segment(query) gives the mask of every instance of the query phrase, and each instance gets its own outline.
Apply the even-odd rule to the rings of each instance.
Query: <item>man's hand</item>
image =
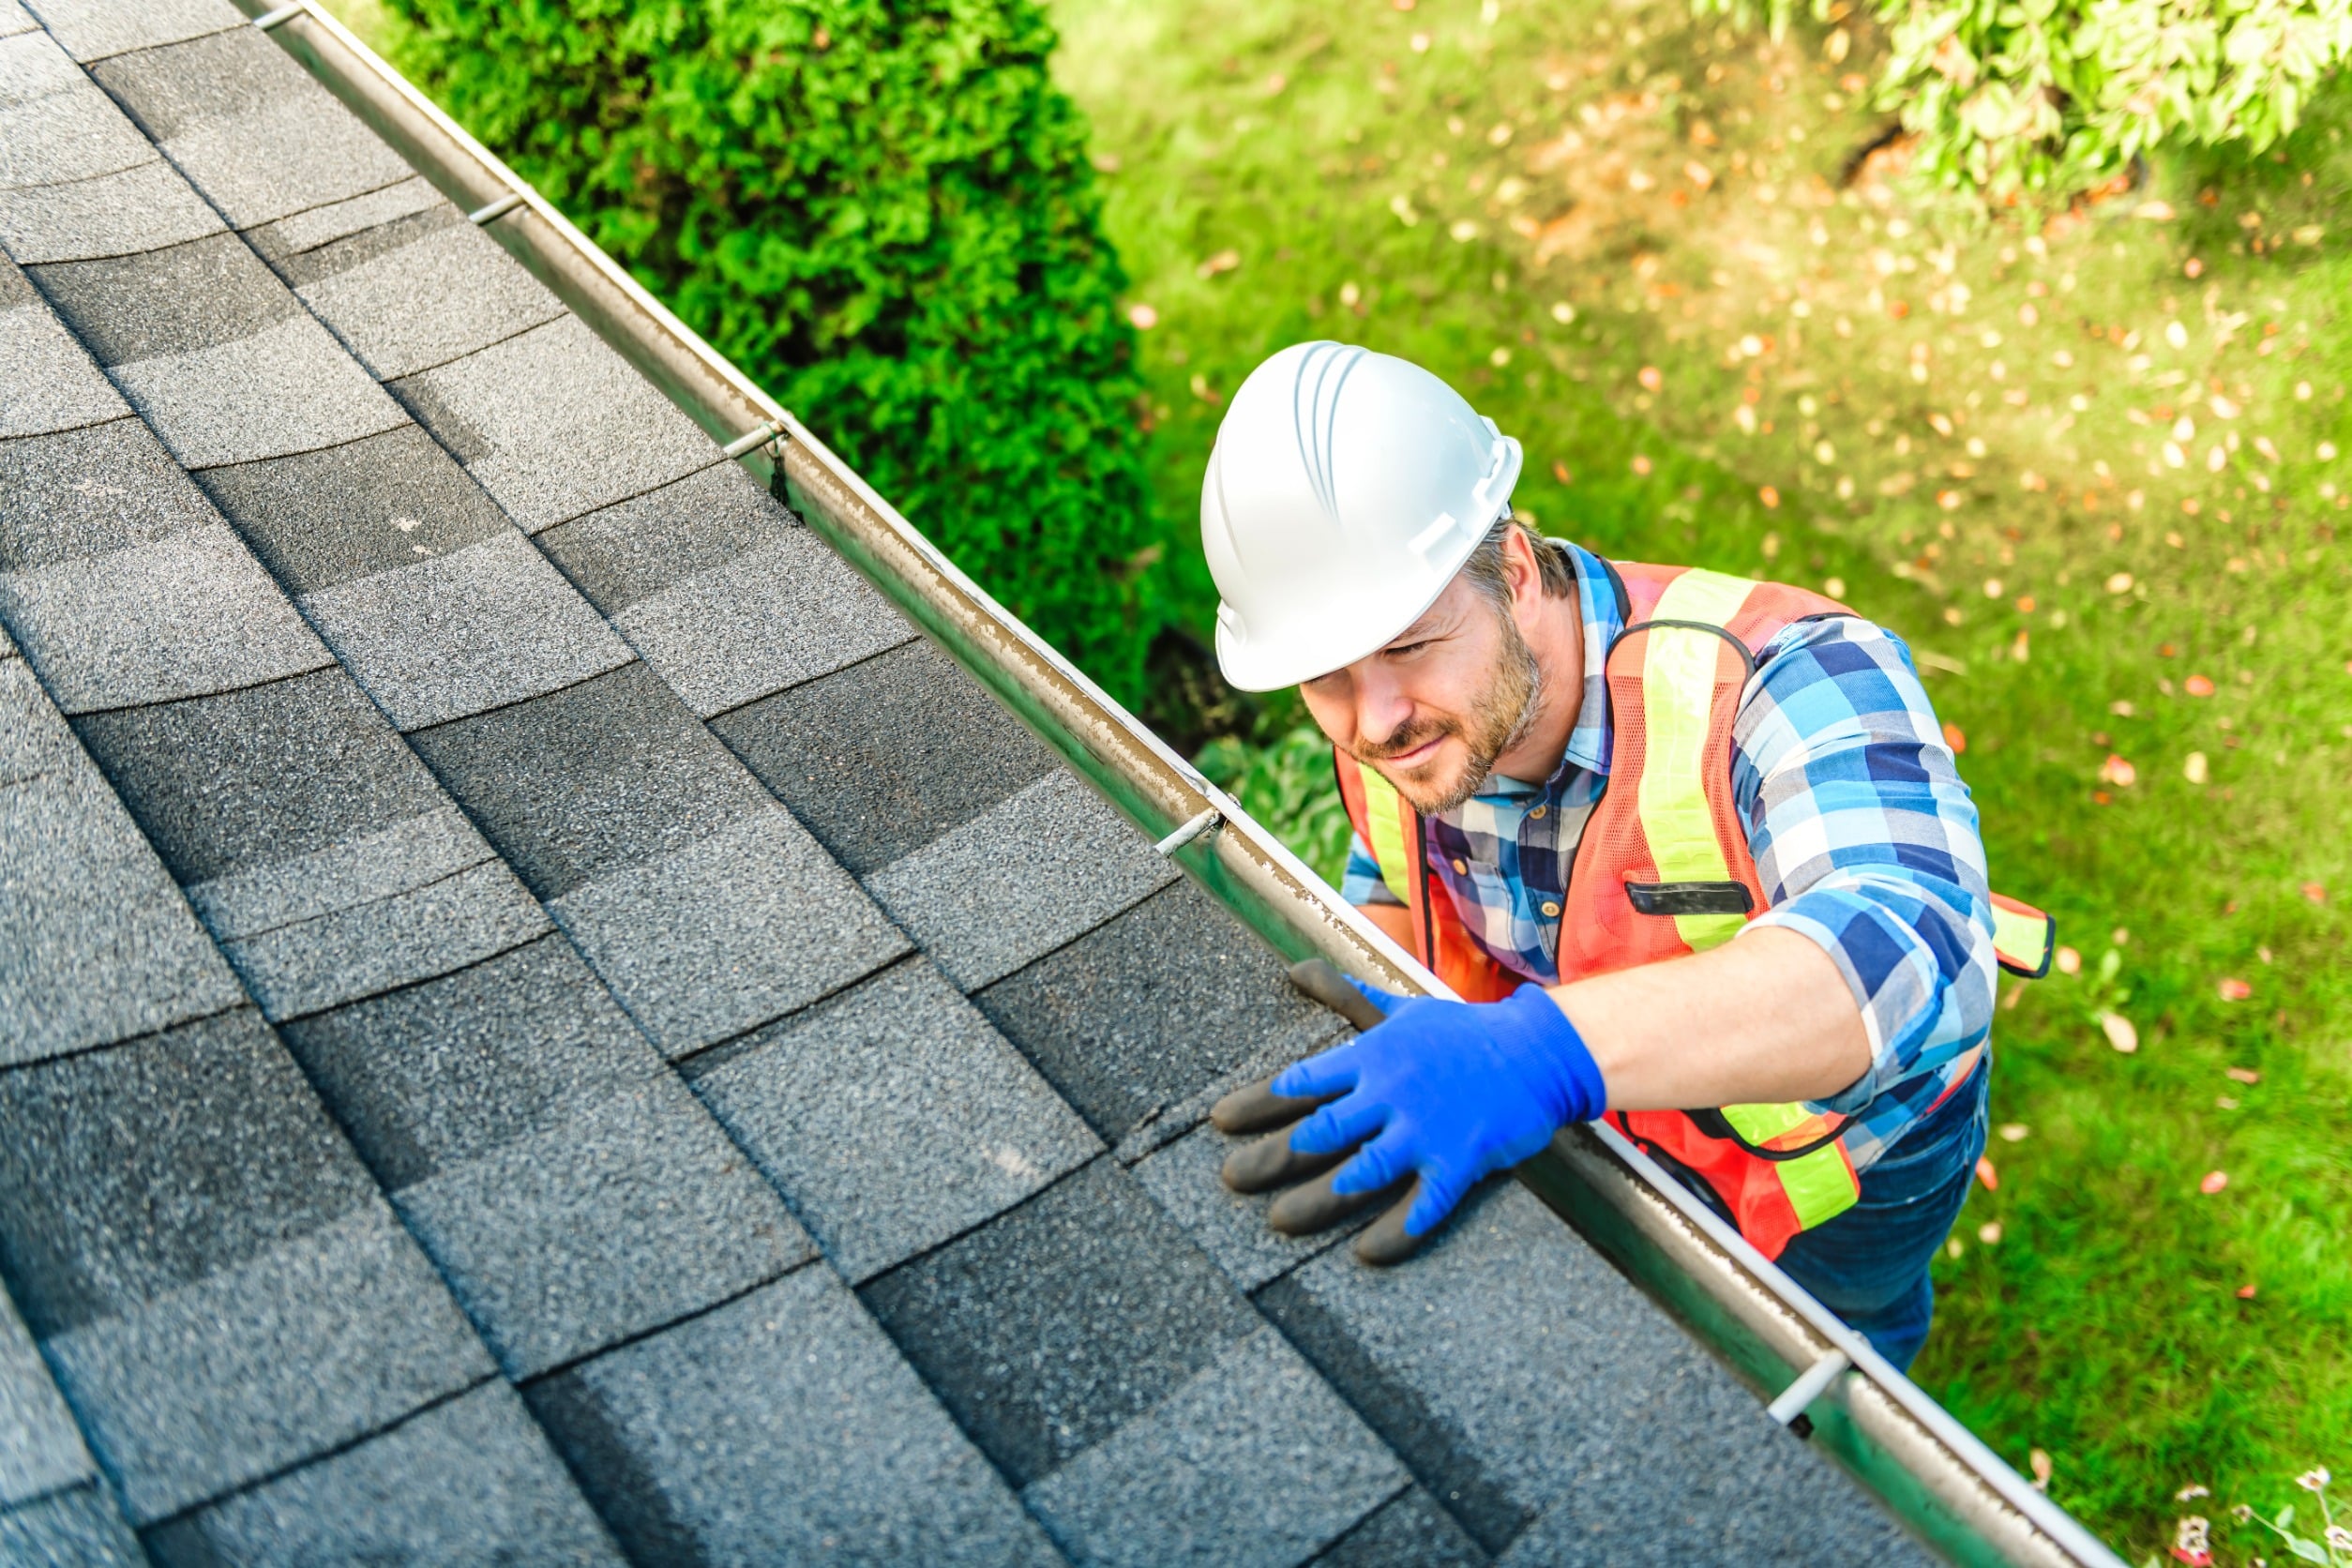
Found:
[[[1366,1261],[1398,1261],[1444,1219],[1480,1179],[1539,1152],[1560,1127],[1598,1115],[1607,1103],[1604,1079],[1573,1023],[1543,989],[1530,985],[1503,1002],[1475,1004],[1396,996],[1355,986],[1385,1017],[1353,1041],[1296,1064],[1259,1090],[1243,1092],[1218,1107],[1217,1122],[1229,1131],[1253,1130],[1321,1106],[1288,1134],[1238,1149],[1227,1163],[1226,1180],[1239,1190],[1259,1191],[1322,1171],[1354,1151],[1337,1171],[1284,1194],[1269,1214],[1270,1224],[1290,1234],[1321,1230],[1412,1181],[1412,1189],[1356,1246]]]

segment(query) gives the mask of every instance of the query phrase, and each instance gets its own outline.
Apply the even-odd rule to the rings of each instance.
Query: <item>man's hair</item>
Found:
[[[1513,596],[1505,567],[1505,536],[1515,530],[1527,538],[1538,565],[1542,591],[1548,597],[1569,597],[1576,592],[1574,572],[1565,552],[1553,542],[1536,535],[1506,509],[1473,550],[1461,568],[1461,577],[1500,611],[1507,611]]]

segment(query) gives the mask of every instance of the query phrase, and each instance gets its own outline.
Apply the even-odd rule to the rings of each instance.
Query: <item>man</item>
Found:
[[[1810,592],[1699,571],[1609,563],[1573,544],[1535,538],[1508,510],[1520,448],[1434,375],[1395,358],[1325,341],[1282,350],[1244,383],[1223,421],[1203,485],[1203,545],[1221,594],[1216,647],[1227,679],[1249,691],[1294,685],[1332,743],[1355,834],[1343,895],[1465,1000],[1372,998],[1386,1020],[1225,1108],[1227,1126],[1305,1119],[1229,1161],[1229,1180],[1249,1191],[1331,1171],[1276,1202],[1277,1226],[1316,1229],[1395,1190],[1406,1197],[1358,1245],[1374,1261],[1403,1255],[1486,1175],[1531,1155],[1566,1123],[1606,1115],[1900,1366],[1910,1364],[1929,1326],[1929,1263],[1958,1214],[1984,1138],[1998,918],[2005,964],[2038,973],[2051,935],[2043,915],[1990,895],[1975,811],[1905,646],[1892,633]]]

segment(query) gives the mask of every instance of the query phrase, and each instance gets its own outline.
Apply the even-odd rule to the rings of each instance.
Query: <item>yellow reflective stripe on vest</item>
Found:
[[[2016,969],[2028,974],[2041,971],[2048,958],[2049,917],[2038,912],[2022,912],[1993,904],[1995,947],[2003,959]]]
[[[1828,1119],[1796,1103],[1726,1106],[1720,1108],[1722,1116],[1747,1143],[1762,1147],[1813,1123],[1808,1136],[1817,1137],[1828,1128]]]
[[[1841,1150],[1833,1144],[1796,1159],[1774,1162],[1773,1167],[1801,1229],[1811,1229],[1854,1205],[1859,1199],[1859,1184]]]
[[[1644,721],[1648,735],[1636,810],[1661,882],[1727,882],[1732,878],[1718,842],[1703,769],[1722,639],[1708,632],[1674,627],[1649,630],[1644,670]],[[1666,589],[1649,619],[1724,626],[1736,613],[1755,585],[1751,580],[1694,568],[1676,577]],[[1745,917],[1731,912],[1673,915],[1681,940],[1696,953],[1720,944],[1741,930]]]
[[[1359,765],[1364,787],[1371,852],[1379,864],[1383,882],[1401,902],[1411,906],[1410,863],[1404,839],[1403,808],[1401,799],[1392,784],[1372,766]]]

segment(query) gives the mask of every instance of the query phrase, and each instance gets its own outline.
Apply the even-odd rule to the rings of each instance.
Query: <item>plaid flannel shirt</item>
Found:
[[[1905,645],[1890,631],[1856,617],[1792,625],[1766,645],[1741,698],[1733,733],[1732,784],[1769,909],[1749,925],[1795,929],[1822,946],[1845,975],[1861,1009],[1874,1056],[1869,1071],[1816,1108],[1861,1118],[1845,1141],[1858,1169],[1868,1168],[1956,1085],[1968,1050],[1988,1042],[1996,976],[1987,874],[1976,812]],[[1556,984],[1560,916],[1569,872],[1586,822],[1606,787],[1612,735],[1604,673],[1606,653],[1622,625],[1605,569],[1590,551],[1561,543],[1575,568],[1585,635],[1585,686],[1579,716],[1558,770],[1541,785],[1496,776],[1457,810],[1423,822],[1432,870],[1479,944],[1510,970],[1540,984]],[[1361,836],[1354,837],[1341,893],[1356,904],[1396,903]]]

